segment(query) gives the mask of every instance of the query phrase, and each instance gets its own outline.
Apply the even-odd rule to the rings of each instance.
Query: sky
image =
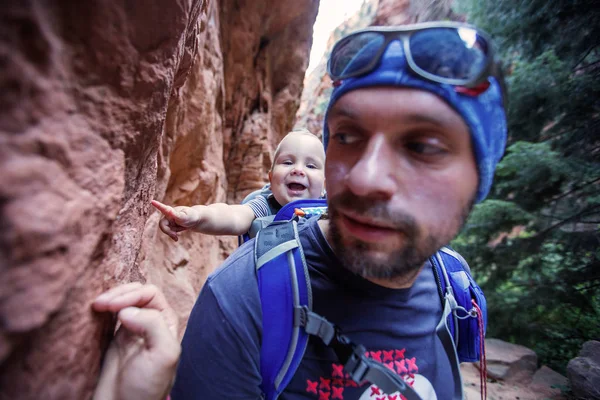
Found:
[[[307,74],[311,72],[316,67],[324,52],[326,47],[327,41],[332,31],[345,20],[355,14],[359,9],[364,0],[321,0],[316,20],[313,29],[313,41]]]

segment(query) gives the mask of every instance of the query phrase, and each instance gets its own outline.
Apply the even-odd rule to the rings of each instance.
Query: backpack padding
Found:
[[[444,247],[432,259],[441,279],[442,292],[445,293],[447,285],[443,275],[446,275],[457,304],[468,311],[473,308],[471,300],[475,299],[483,314],[484,332],[487,325],[487,313],[485,296],[470,274],[470,270],[463,258],[451,249]],[[481,341],[477,318],[470,317],[462,319],[456,316],[465,317],[467,312],[461,311],[455,311],[448,321],[450,332],[456,345],[459,362],[477,362],[480,357],[480,347]]]
[[[247,233],[243,235],[243,242],[255,237],[259,231],[273,222],[275,215],[270,215],[265,217],[255,218],[251,224],[250,228]]]
[[[327,206],[327,199],[302,199],[293,201],[285,205],[278,211],[274,221],[283,221],[290,220],[294,215],[294,210],[297,208],[322,207],[324,210]]]
[[[255,222],[260,219],[256,218],[253,222],[250,229],[247,233],[238,236],[238,246],[240,246],[251,238],[255,237],[257,232],[265,225],[260,222]],[[266,196],[270,193],[270,184],[268,183],[262,188],[254,191],[250,193],[244,198],[240,204],[245,204],[253,199],[258,196]],[[270,221],[271,223],[273,217],[272,216]],[[267,216],[262,218],[268,218]],[[260,224],[262,226],[257,226]]]
[[[309,278],[298,236],[295,222],[269,225],[259,232],[255,244],[255,252],[257,272],[263,319],[263,332],[260,361],[261,374],[263,379],[261,386],[267,400],[276,399],[292,378],[303,356],[309,336],[299,327],[294,325],[294,307],[305,306],[310,308],[312,304]]]

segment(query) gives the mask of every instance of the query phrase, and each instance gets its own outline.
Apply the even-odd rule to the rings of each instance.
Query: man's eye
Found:
[[[413,142],[407,144],[407,148],[411,151],[418,154],[423,155],[440,155],[445,153],[446,151],[441,147],[421,142]]]
[[[352,144],[358,141],[359,140],[359,136],[358,135],[343,133],[336,133],[333,137],[333,139],[339,143],[344,145],[348,144]]]

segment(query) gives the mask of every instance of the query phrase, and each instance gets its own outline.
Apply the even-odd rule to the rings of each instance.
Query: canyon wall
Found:
[[[175,205],[236,201],[264,183],[275,143],[292,127],[303,83],[319,0],[294,1],[290,0],[163,0],[135,2],[11,0],[0,4],[0,331],[0,399],[81,399],[89,397],[95,385],[103,351],[114,327],[112,318],[91,313],[90,302],[101,292],[121,282],[146,281],[160,285],[180,316],[182,333],[187,316],[206,277],[235,246],[235,239],[186,234],[176,244],[156,230],[160,215],[150,207],[151,198]]]

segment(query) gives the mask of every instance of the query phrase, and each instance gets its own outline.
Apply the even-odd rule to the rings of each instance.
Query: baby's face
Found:
[[[284,205],[294,200],[309,198],[319,198],[323,193],[325,177],[324,170],[325,156],[323,146],[317,137],[307,134],[290,134],[284,138],[281,144],[271,172],[269,174],[271,189],[275,198],[280,205]]]

